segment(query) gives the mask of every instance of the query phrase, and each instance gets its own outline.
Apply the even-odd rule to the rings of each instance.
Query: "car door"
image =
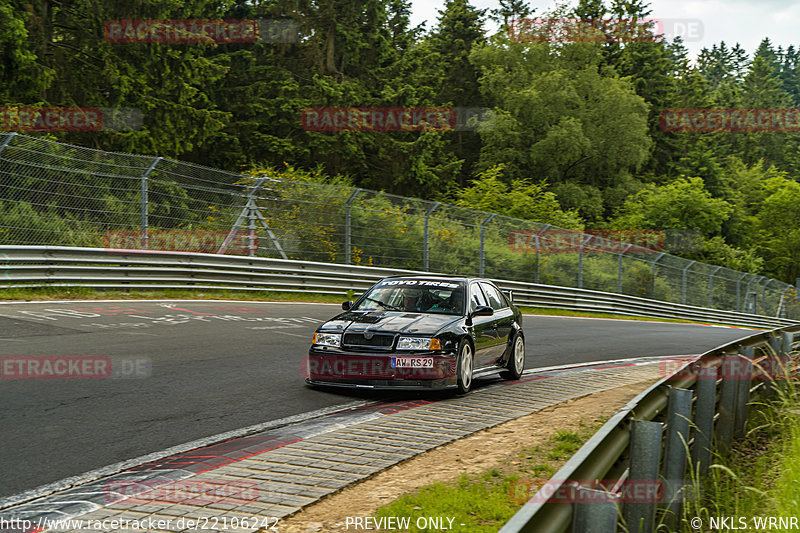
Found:
[[[480,285],[486,298],[495,313],[491,317],[486,318],[491,318],[494,331],[494,343],[487,354],[490,358],[488,364],[493,364],[503,357],[509,341],[509,337],[513,330],[513,323],[514,319],[513,312],[506,299],[498,288],[491,283],[481,281]]]
[[[475,342],[474,368],[476,369],[490,365],[493,357],[492,353],[496,346],[497,341],[494,323],[492,316],[477,316],[472,318],[473,326],[472,324]],[[469,301],[467,311],[470,313],[480,306],[490,306],[478,283],[476,282],[469,285]]]

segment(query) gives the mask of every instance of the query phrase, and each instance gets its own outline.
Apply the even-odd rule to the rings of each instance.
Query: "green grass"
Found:
[[[62,287],[28,288],[21,287],[10,289],[0,289],[0,301],[21,301],[75,299],[208,299],[262,301],[283,301],[306,302],[340,303],[349,297],[342,295],[335,295],[295,292],[260,291],[256,292],[227,290],[190,290],[174,289],[152,290],[145,291],[141,290],[107,290],[101,291],[83,287]]]
[[[582,421],[575,430],[559,430],[542,445],[523,449],[514,460],[508,460],[499,468],[472,475],[463,474],[457,481],[449,483],[436,482],[404,496],[376,511],[375,517],[410,517],[411,527],[408,531],[437,531],[429,528],[416,528],[417,518],[434,516],[455,517],[453,524],[455,530],[482,533],[493,533],[500,529],[538,489],[543,484],[584,444],[604,422],[606,418],[599,418],[588,423]]]
[[[729,324],[719,323],[710,323],[706,321],[697,321],[686,319],[663,318],[643,316],[627,315],[597,312],[579,311],[560,309],[542,308],[538,308],[523,306],[519,306],[523,314],[561,316],[570,317],[578,317],[641,321],[654,322],[684,323],[695,324],[710,324],[724,326],[730,326]]]
[[[734,443],[730,452],[716,456],[708,475],[701,480],[702,492],[697,498],[687,498],[680,531],[685,532],[695,531],[688,522],[695,517],[700,517],[706,525],[711,517],[744,517],[754,531],[752,517],[787,517],[800,516],[800,416],[800,394],[791,381],[779,382],[780,388],[777,397],[770,400],[751,404],[747,426],[749,430],[744,438]]]

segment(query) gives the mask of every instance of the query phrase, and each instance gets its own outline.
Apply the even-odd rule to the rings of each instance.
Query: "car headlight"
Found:
[[[341,339],[342,335],[337,333],[332,333],[316,332],[314,334],[313,341],[312,341],[314,345],[321,345],[339,347],[341,346]]]
[[[397,350],[440,350],[441,348],[440,342],[437,338],[414,337],[400,337],[398,341]]]

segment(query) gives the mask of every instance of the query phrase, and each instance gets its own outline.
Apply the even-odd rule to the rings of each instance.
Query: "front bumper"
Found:
[[[428,390],[436,388],[448,388],[456,386],[456,355],[449,353],[400,353],[396,352],[379,354],[336,351],[319,351],[312,349],[303,363],[303,373],[307,383],[314,385],[336,386],[352,388],[377,388],[419,390]],[[433,359],[433,368],[395,368],[390,365],[392,357],[429,357]]]

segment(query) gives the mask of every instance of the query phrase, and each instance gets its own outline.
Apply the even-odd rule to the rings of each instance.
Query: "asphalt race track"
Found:
[[[98,379],[20,379],[4,370],[0,385],[0,432],[3,452],[0,464],[0,497],[12,495],[53,481],[211,435],[364,398],[373,399],[397,397],[374,392],[327,392],[305,388],[299,367],[317,324],[339,312],[336,305],[241,302],[134,301],[94,302],[0,304],[0,356],[95,356],[100,365],[111,362],[112,376],[98,372]],[[683,324],[525,316],[527,368],[644,356],[662,356],[698,353],[753,333],[747,330]]]

